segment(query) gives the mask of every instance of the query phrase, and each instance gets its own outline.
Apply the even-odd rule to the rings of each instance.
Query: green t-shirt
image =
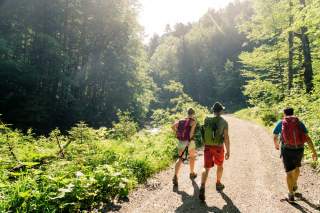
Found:
[[[224,130],[227,129],[228,129],[228,124],[226,120],[220,116],[216,116],[210,115],[205,118],[203,129],[204,129],[204,144],[207,145],[222,145],[224,142]]]

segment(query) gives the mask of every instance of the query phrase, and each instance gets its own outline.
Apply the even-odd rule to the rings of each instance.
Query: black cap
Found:
[[[225,110],[225,108],[220,102],[216,102],[211,109],[213,112],[218,113],[222,111],[223,110]]]
[[[292,107],[288,107],[284,109],[284,112],[286,116],[292,116],[294,113],[294,109]]]

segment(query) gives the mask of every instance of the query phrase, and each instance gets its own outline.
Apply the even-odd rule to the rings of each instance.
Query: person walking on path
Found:
[[[179,158],[176,162],[175,167],[175,171],[174,176],[172,180],[174,186],[178,186],[178,175],[181,165],[185,159],[183,157],[187,152],[189,155],[190,173],[189,177],[191,178],[189,179],[194,179],[198,176],[197,175],[194,171],[196,155],[196,146],[194,138],[195,130],[197,123],[195,119],[195,111],[191,108],[189,108],[187,113],[188,117],[184,119],[177,121],[172,127],[173,130],[178,140],[178,152]]]
[[[199,196],[199,200],[205,201],[205,187],[209,171],[215,165],[217,165],[216,180],[216,191],[222,191],[225,186],[221,182],[222,177],[223,173],[223,165],[224,159],[228,160],[230,156],[230,143],[228,131],[228,125],[227,121],[223,118],[221,116],[225,107],[221,103],[217,102],[212,108],[214,115],[210,115],[205,118],[204,124],[202,128],[202,137],[205,145],[204,152],[204,168],[202,174],[200,191]],[[226,148],[226,154],[224,148]]]
[[[311,139],[308,135],[308,131],[304,124],[298,118],[294,116],[294,112],[293,108],[285,108],[284,111],[284,116],[283,120],[278,122],[273,131],[274,137],[274,145],[276,150],[281,149],[281,155],[284,166],[286,173],[286,178],[288,190],[288,202],[295,202],[295,195],[298,188],[298,180],[300,173],[301,162],[304,155],[304,144],[307,143],[312,153],[312,157],[314,161],[317,161],[317,154],[313,143]],[[279,142],[279,134],[280,136],[280,145]]]

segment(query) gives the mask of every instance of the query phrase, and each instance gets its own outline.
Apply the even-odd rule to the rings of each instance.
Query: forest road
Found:
[[[117,212],[134,213],[138,213],[183,212],[226,212],[273,213],[282,212],[289,213],[300,212],[304,213],[319,212],[320,188],[320,177],[314,173],[309,165],[303,165],[299,184],[299,191],[304,197],[296,201],[296,205],[292,205],[283,200],[287,194],[284,169],[279,154],[274,148],[272,140],[272,135],[264,128],[256,124],[236,118],[232,116],[224,116],[229,124],[229,130],[231,145],[231,155],[229,160],[224,163],[224,173],[222,181],[226,187],[222,193],[218,193],[215,189],[215,168],[210,171],[206,191],[206,202],[202,203],[198,198],[201,177],[201,173],[203,166],[203,150],[198,151],[196,166],[197,177],[194,182],[189,179],[189,165],[183,165],[179,175],[179,185],[178,190],[174,190],[171,180],[174,172],[173,165],[168,169],[156,175],[152,178],[144,185],[140,187],[129,195],[129,201],[114,205],[111,211]]]

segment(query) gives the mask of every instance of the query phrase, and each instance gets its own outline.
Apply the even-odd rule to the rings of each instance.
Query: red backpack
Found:
[[[285,117],[282,121],[282,131],[281,133],[282,141],[285,146],[294,147],[303,147],[304,144],[306,140],[305,139],[305,134],[302,129],[298,118],[293,116],[287,116],[289,117]]]
[[[191,124],[191,120],[192,121],[194,120],[190,118],[185,118],[187,119],[180,120],[178,123],[178,125],[176,135],[177,139],[179,139],[181,141],[190,141]]]

